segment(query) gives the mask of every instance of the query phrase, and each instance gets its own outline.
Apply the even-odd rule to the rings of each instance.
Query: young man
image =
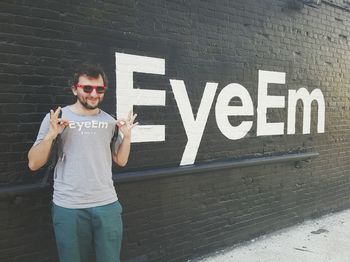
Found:
[[[112,160],[120,166],[125,166],[128,160],[130,150],[131,130],[138,123],[134,123],[136,116],[130,112],[128,118],[116,120],[98,107],[104,97],[107,83],[107,79],[101,67],[90,65],[81,65],[74,74],[72,92],[77,97],[75,104],[52,111],[46,115],[41,125],[36,141],[28,153],[29,165],[30,170],[36,170],[42,167],[48,160],[53,140],[59,135],[59,158],[54,171],[54,187],[52,213],[55,235],[60,261],[84,262],[88,260],[90,251],[94,246],[97,262],[112,262],[119,261],[120,250],[122,235],[122,223],[121,216],[122,208],[118,200],[112,179]],[[118,138],[113,140],[112,151],[110,146],[117,127],[120,132]],[[59,114],[62,109],[62,118],[59,118]]]

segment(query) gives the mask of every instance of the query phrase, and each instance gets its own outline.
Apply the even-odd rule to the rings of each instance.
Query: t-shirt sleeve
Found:
[[[34,147],[35,146],[41,142],[47,134],[49,130],[50,124],[50,120],[49,122],[50,116],[51,115],[47,114],[46,115],[43,120],[40,127],[36,140],[34,143]]]

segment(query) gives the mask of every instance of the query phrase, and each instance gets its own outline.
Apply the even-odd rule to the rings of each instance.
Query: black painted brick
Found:
[[[187,140],[176,103],[168,79],[184,79],[194,112],[198,108],[206,82],[218,82],[219,86],[197,156],[196,163],[297,150],[313,150],[320,153],[319,157],[297,168],[291,163],[245,168],[116,185],[118,194],[123,205],[125,230],[122,255],[124,261],[184,261],[323,214],[350,206],[349,152],[350,148],[349,79],[348,43],[350,35],[349,12],[323,3],[319,8],[306,7],[300,10],[289,10],[287,0],[239,1],[120,1],[19,1],[3,0],[0,4],[0,106],[2,128],[0,132],[0,185],[13,185],[34,178],[26,166],[26,152],[35,138],[40,122],[49,109],[72,103],[68,81],[76,64],[88,60],[101,63],[109,74],[111,98],[106,99],[106,110],[114,114],[115,62],[113,53],[117,51],[147,56],[166,58],[166,76],[147,76],[135,74],[135,86],[167,91],[166,108],[136,106],[141,123],[166,123],[166,142],[134,144],[127,169],[139,170],[156,167],[178,166]],[[240,140],[230,141],[220,133],[215,122],[214,106],[219,91],[230,83],[240,83],[249,90],[256,108],[257,102],[258,69],[287,72],[286,85],[281,85],[271,92],[278,95],[287,95],[287,90],[305,87],[309,90],[320,88],[326,98],[326,134],[316,134],[316,120],[312,118],[312,135],[300,135],[302,112],[298,109],[296,135],[256,137],[256,116],[252,117],[254,125],[248,136]],[[57,261],[49,212],[50,192],[39,192],[23,196],[0,197],[0,261]],[[287,122],[287,110],[271,110],[271,119]]]

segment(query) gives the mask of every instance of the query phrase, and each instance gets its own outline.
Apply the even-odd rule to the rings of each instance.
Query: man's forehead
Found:
[[[103,84],[103,79],[100,73],[97,78],[95,77],[89,76],[85,74],[83,76],[82,74],[79,78],[79,83],[84,82],[102,82]]]

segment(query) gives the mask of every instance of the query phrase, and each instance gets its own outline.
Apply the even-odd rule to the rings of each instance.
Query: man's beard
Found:
[[[78,100],[83,107],[89,110],[92,110],[97,108],[100,103],[101,101],[102,103],[102,98],[99,98],[99,99],[95,106],[92,106],[88,104],[88,101],[85,97],[85,99],[81,96],[78,94],[77,97]]]

